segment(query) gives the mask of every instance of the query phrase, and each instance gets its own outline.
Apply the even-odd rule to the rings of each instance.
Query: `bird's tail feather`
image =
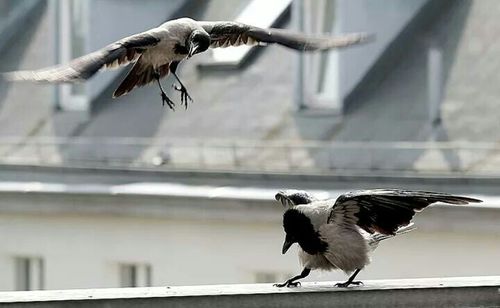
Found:
[[[396,235],[399,235],[404,234],[415,230],[418,228],[413,224],[415,223],[411,223],[407,225],[400,228],[396,231]]]
[[[144,86],[156,80],[155,77],[155,71],[152,65],[146,65],[139,59],[134,65],[128,74],[113,94],[113,99],[127,94],[135,88]],[[159,77],[162,78],[169,74],[169,63],[158,68],[159,73]]]
[[[113,98],[116,98],[127,94],[139,84],[140,79],[144,79],[141,76],[142,71],[145,71],[142,64],[140,60],[133,65],[133,66],[128,73],[125,78],[118,87],[113,94]]]
[[[378,243],[384,240],[391,238],[395,236],[404,234],[413,231],[418,228],[414,227],[414,223],[411,223],[398,229],[394,235],[380,234],[376,234],[371,237],[370,242],[370,246],[375,249],[378,245]]]

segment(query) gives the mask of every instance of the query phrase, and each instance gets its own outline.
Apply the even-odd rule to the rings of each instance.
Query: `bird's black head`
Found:
[[[284,255],[293,243],[298,243],[305,252],[312,255],[325,252],[327,248],[327,243],[321,240],[317,231],[315,231],[311,220],[303,213],[296,209],[289,209],[284,213],[283,220],[283,225],[286,236],[283,246],[282,251]]]
[[[194,30],[190,35],[187,40],[186,45],[187,46],[189,51],[188,54],[188,58],[189,58],[196,54],[206,51],[210,46],[211,40],[209,35],[206,31],[202,30]]]

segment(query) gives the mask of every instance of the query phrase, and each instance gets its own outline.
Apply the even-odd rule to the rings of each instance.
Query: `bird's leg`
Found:
[[[164,107],[165,103],[166,103],[171,110],[175,110],[174,108],[175,104],[166,94],[161,84],[160,79],[160,74],[159,72],[155,70],[154,75],[154,77],[156,80],[161,92],[162,104]]]
[[[191,103],[193,101],[192,97],[188,93],[186,88],[180,80],[176,73],[173,73],[174,76],[177,80],[180,86],[173,85],[174,89],[181,92],[181,103],[184,104],[184,105],[187,110],[188,104],[188,99]]]
[[[188,104],[188,100],[192,102],[193,100],[187,91],[186,87],[185,87],[176,73],[176,70],[178,66],[179,62],[172,62],[169,67],[171,73],[173,74],[180,86],[178,86],[174,84],[172,85],[174,89],[181,92],[181,104],[185,104],[184,105],[187,110]]]
[[[355,285],[360,285],[364,284],[360,281],[354,281],[355,278],[360,271],[362,269],[357,269],[350,277],[346,282],[342,283],[338,283],[335,285],[336,287],[345,288],[352,284]]]
[[[310,273],[311,269],[307,268],[304,268],[302,272],[298,275],[290,279],[289,279],[283,283],[279,284],[274,284],[274,286],[279,287],[295,287],[300,286],[300,282],[295,282],[296,280],[301,279],[307,277]]]

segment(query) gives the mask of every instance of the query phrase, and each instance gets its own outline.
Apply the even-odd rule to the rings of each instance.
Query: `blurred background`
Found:
[[[233,0],[0,0],[0,71],[40,68],[69,60],[102,47],[125,36],[156,26],[169,19],[184,16],[206,20],[235,20],[262,27],[283,27],[311,33],[326,32],[334,34],[364,31],[376,33],[376,42],[339,51],[300,55],[278,46],[218,49],[197,56],[181,66],[180,76],[195,100],[185,112],[180,106],[175,113],[162,105],[156,86],[144,87],[114,101],[110,96],[128,70],[102,72],[85,84],[53,86],[26,83],[0,84],[0,291],[19,290],[273,282],[281,281],[302,271],[294,250],[282,257],[282,209],[273,196],[282,188],[308,189],[322,198],[334,198],[348,190],[385,187],[444,191],[482,198],[486,202],[477,206],[434,206],[416,216],[417,231],[380,244],[372,264],[358,276],[362,279],[500,275],[500,198],[500,110],[499,97],[500,44],[498,40],[500,4],[497,0]],[[344,273],[315,273],[308,280],[345,280]],[[179,103],[178,92],[168,95]],[[173,78],[162,81],[169,88]]]

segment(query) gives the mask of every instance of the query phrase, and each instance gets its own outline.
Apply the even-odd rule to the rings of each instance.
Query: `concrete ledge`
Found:
[[[497,307],[500,303],[500,276],[485,277],[446,278],[366,281],[364,286],[345,289],[334,288],[330,282],[312,283],[305,283],[300,288],[276,288],[269,284],[237,285],[224,285],[181,287],[132,288],[124,289],[100,289],[53,291],[13,292],[0,292],[0,306],[17,307],[132,307],[304,307],[358,307],[362,306],[379,307],[397,306],[406,307],[423,307],[482,306]]]

